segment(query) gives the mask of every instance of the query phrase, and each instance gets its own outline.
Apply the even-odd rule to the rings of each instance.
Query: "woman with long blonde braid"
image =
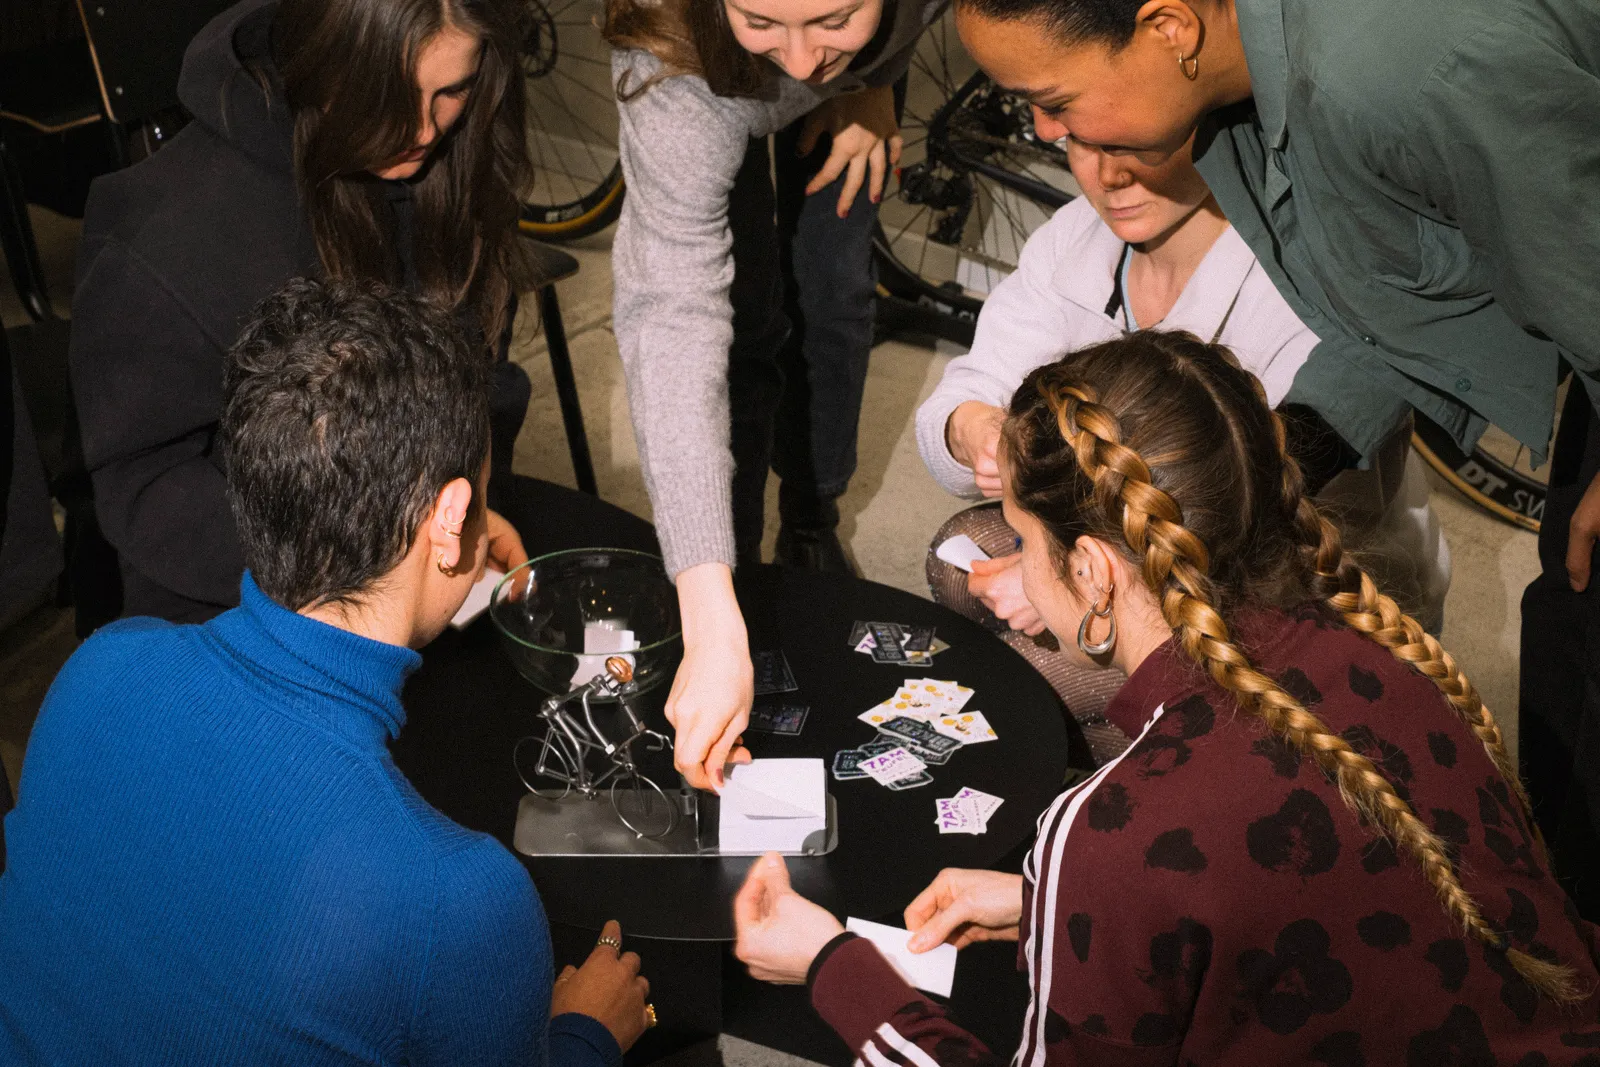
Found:
[[[947,869],[904,912],[913,950],[999,939],[1018,940],[1033,996],[1014,1062],[1020,1067],[1084,1064],[1600,1065],[1600,978],[1595,937],[1554,878],[1496,723],[1452,658],[1371,581],[1309,499],[1258,383],[1223,350],[1185,334],[1139,333],[1079,352],[1029,375],[1014,397],[1005,427],[1002,469],[1005,518],[1023,537],[1023,586],[1063,645],[1129,676],[1106,712],[1136,743],[1046,810],[1022,876]],[[781,858],[758,861],[736,903],[737,953],[760,979],[809,982],[813,1005],[867,1063],[974,1064],[999,1059],[903,981],[871,946],[790,889]]]

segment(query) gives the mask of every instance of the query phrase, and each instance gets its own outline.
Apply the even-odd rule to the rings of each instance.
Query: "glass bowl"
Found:
[[[558,695],[570,692],[603,670],[608,655],[622,654],[632,662],[637,691],[642,693],[671,678],[683,652],[677,594],[660,557],[633,550],[602,548],[561,551],[535,558],[508,573],[497,585],[491,597],[490,614],[517,672],[541,690]]]

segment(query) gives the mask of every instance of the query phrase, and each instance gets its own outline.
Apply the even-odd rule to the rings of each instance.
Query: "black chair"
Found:
[[[579,262],[566,252],[540,242],[529,240],[529,253],[538,282],[537,291],[542,322],[545,332],[554,381],[568,443],[570,457],[578,489],[591,495],[599,496],[555,284],[575,275],[579,272]]]

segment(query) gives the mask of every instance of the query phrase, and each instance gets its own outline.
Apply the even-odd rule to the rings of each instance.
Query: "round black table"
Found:
[[[870,741],[875,732],[855,716],[891,695],[906,677],[953,679],[976,690],[968,708],[984,711],[999,738],[967,747],[933,770],[934,784],[896,793],[868,779],[829,783],[839,814],[839,847],[827,856],[788,860],[795,888],[837,914],[900,923],[900,910],[946,866],[991,867],[1032,839],[1036,817],[1059,792],[1067,763],[1067,738],[1061,706],[1046,682],[1017,653],[979,626],[925,599],[868,581],[767,567],[743,569],[734,581],[754,651],[782,649],[800,689],[769,700],[806,703],[811,713],[798,738],[750,732],[745,738],[755,757],[831,757],[835,751]],[[424,663],[404,691],[408,722],[393,747],[394,759],[426,799],[462,825],[493,835],[510,849],[518,802],[525,791],[510,762],[514,742],[531,731],[542,694],[513,671],[487,616],[463,631],[448,631],[423,651]],[[552,923],[592,932],[616,917],[629,938],[657,939],[639,947],[649,962],[672,943],[701,942],[714,956],[684,944],[682,960],[715,963],[732,937],[731,902],[752,860],[734,857],[521,858],[530,871]],[[594,498],[532,479],[517,479],[495,502],[519,530],[531,555],[575,547],[605,546],[659,551],[650,525]],[[855,619],[932,625],[951,646],[924,669],[881,664],[847,646]],[[935,821],[935,798],[951,796],[965,785],[1005,799],[983,835],[939,835]],[[668,688],[663,684],[643,702],[657,722]]]

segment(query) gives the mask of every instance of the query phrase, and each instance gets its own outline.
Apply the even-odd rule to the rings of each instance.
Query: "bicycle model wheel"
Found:
[[[1036,137],[1027,101],[997,88],[962,49],[948,11],[923,34],[910,64],[901,127],[905,143],[896,186],[882,202],[876,244],[881,284],[893,295],[926,302],[960,316],[975,316],[986,294],[1015,268],[1025,239],[1054,212],[1079,192],[1062,150]]]
[[[636,773],[624,773],[615,778],[610,786],[610,800],[617,817],[624,825],[642,838],[653,839],[667,836],[677,824],[677,811],[671,798],[652,780]]]
[[[1492,424],[1470,452],[1463,451],[1446,431],[1419,414],[1416,419],[1412,443],[1417,452],[1440,476],[1474,504],[1499,519],[1537,533],[1541,527],[1549,475],[1549,460],[1535,467],[1530,448]],[[1564,380],[1557,393],[1556,426],[1552,430],[1552,449],[1568,385]]]
[[[512,756],[514,769],[525,788],[534,795],[546,800],[559,801],[565,798],[571,791],[576,769],[556,739],[548,734],[549,726],[545,737],[528,735],[520,739],[514,747]],[[530,743],[540,745],[540,753],[533,768],[525,769],[521,761],[524,746]]]
[[[618,125],[608,46],[598,30],[604,10],[603,0],[530,0],[522,60],[527,89],[528,144],[534,167],[533,182],[525,194],[519,225],[524,232],[544,239],[567,240],[589,235],[609,225],[619,215],[625,188],[617,147]]]

